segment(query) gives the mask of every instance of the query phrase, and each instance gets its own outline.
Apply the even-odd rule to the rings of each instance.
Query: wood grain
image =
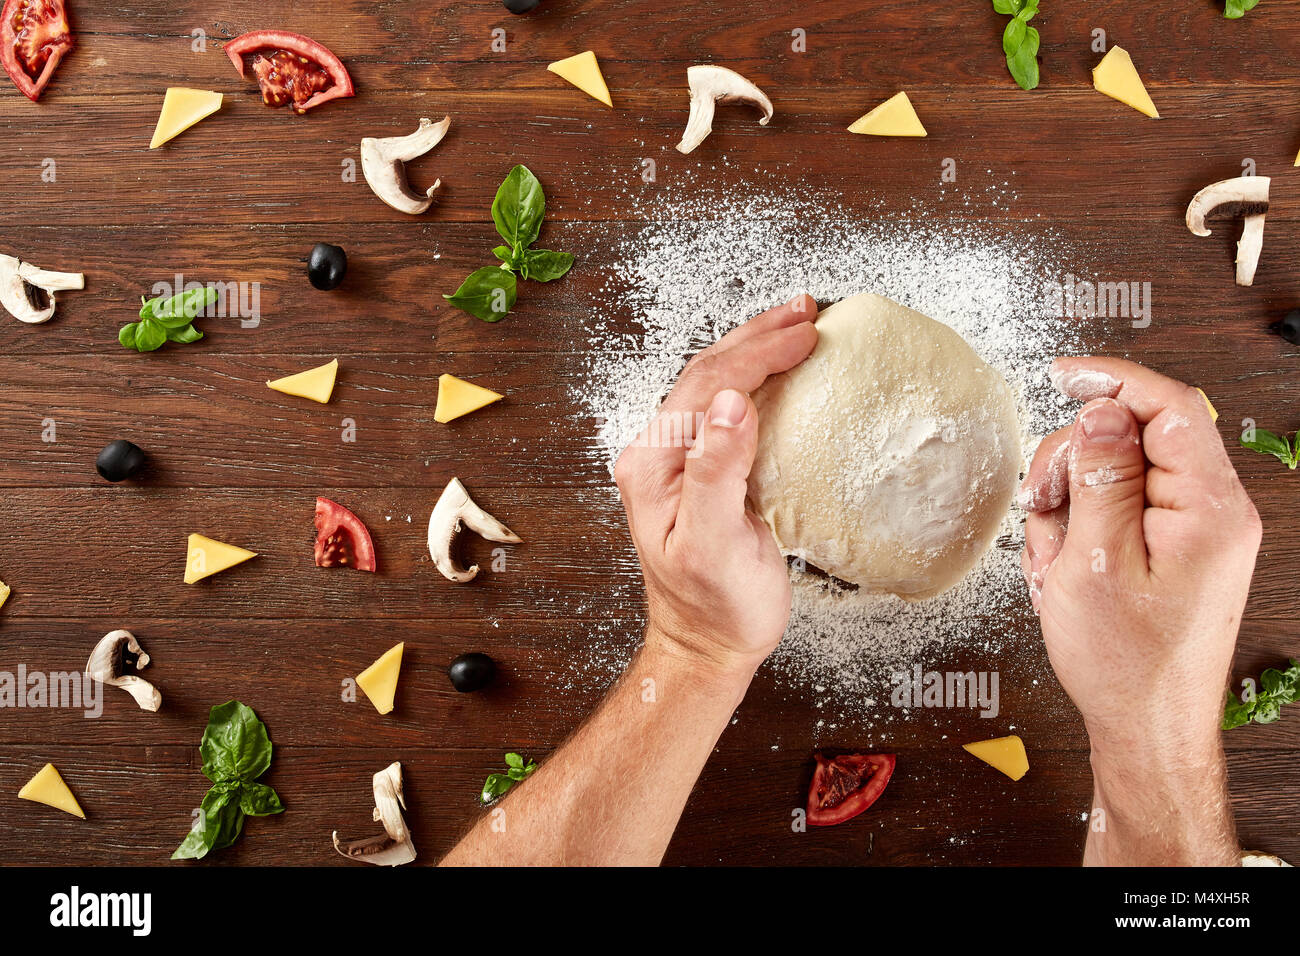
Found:
[[[1153,325],[1099,322],[1080,329],[1080,348],[1126,355],[1205,388],[1221,412],[1220,432],[1265,521],[1265,539],[1233,671],[1240,678],[1300,653],[1291,620],[1300,562],[1293,473],[1236,446],[1243,418],[1280,430],[1298,427],[1296,352],[1268,328],[1300,299],[1300,193],[1290,167],[1300,142],[1300,6],[1271,2],[1230,23],[1209,2],[1046,4],[1040,17],[1044,87],[1026,95],[1007,76],[998,41],[1004,21],[984,2],[916,5],[816,0],[791,7],[691,0],[545,0],[537,15],[511,18],[497,2],[294,2],[267,23],[263,2],[71,5],[79,43],[39,105],[0,90],[0,252],[88,275],[86,292],[61,294],[58,317],[43,327],[0,322],[0,575],[16,592],[0,615],[0,670],[78,671],[103,632],[129,626],[151,652],[165,707],[150,715],[110,688],[95,719],[76,708],[3,710],[0,734],[0,859],[8,863],[164,864],[205,788],[196,749],[209,706],[238,697],[265,718],[277,747],[270,775],[289,812],[250,823],[244,838],[203,865],[351,865],[331,851],[330,832],[371,833],[369,775],[400,758],[420,862],[433,862],[477,816],[476,792],[508,748],[544,758],[590,710],[638,643],[643,608],[638,566],[581,391],[593,352],[641,349],[636,310],[608,299],[629,281],[617,250],[673,199],[708,191],[796,192],[848,222],[936,216],[943,159],[955,159],[962,193],[999,187],[1001,202],[942,205],[944,223],[1061,239],[1082,274],[1153,282]],[[1086,737],[1024,610],[983,622],[1006,636],[1004,656],[952,647],[946,667],[1000,670],[1003,715],[990,722],[967,710],[844,720],[765,667],[705,771],[668,855],[669,864],[1073,864],[1080,857],[1091,790]],[[564,281],[533,289],[508,320],[489,327],[441,302],[496,244],[487,209],[500,178],[517,161],[533,167],[548,189],[546,243],[576,252],[579,266]],[[267,109],[219,49],[224,39],[263,25],[302,31],[328,44],[348,62],[360,95],[303,118]],[[1242,841],[1300,862],[1300,718],[1225,735]],[[260,324],[207,319],[202,343],[143,356],[121,350],[114,339],[144,293],[179,272],[188,279],[260,283]],[[436,495],[453,474],[526,540],[468,588],[438,577],[424,550],[424,524]],[[873,814],[846,828],[793,832],[817,745],[897,750],[900,768]],[[1247,157],[1274,180],[1263,259],[1254,288],[1233,287],[1231,230],[1198,240],[1182,224],[1185,201],[1203,184],[1239,173]],[[444,180],[434,211],[417,219],[396,214],[345,173],[363,136],[405,133],[423,116],[453,116],[451,136],[410,170],[415,183]],[[686,117],[685,67],[721,61],[759,82],[778,107],[765,130],[743,110],[721,111],[713,138],[690,158],[673,151]],[[313,567],[311,508],[318,493],[352,506],[376,534],[379,575]],[[1151,121],[1090,90],[1093,29],[1131,51],[1164,118]],[[224,110],[161,150],[146,150],[164,89],[174,84],[223,91]],[[343,697],[344,681],[397,641],[408,643],[397,709],[387,718]],[[906,88],[931,134],[922,142],[852,137],[843,127],[898,88]],[[256,561],[192,587],[181,583],[184,538],[195,530],[259,550]],[[447,370],[506,392],[507,400],[445,427],[431,421],[437,374]],[[954,744],[1013,728],[1029,742],[1032,772],[1017,785],[976,764]],[[618,108],[607,111],[544,70],[545,63],[589,47],[598,52]],[[12,796],[46,759],[56,763],[90,814],[84,823]],[[108,487],[92,471],[97,449],[120,435],[136,439],[153,458],[146,482]],[[263,382],[338,356],[343,368],[330,406],[286,400]],[[443,669],[466,650],[488,650],[502,665],[502,682],[484,695],[455,694]],[[303,281],[304,258],[317,240],[345,244],[352,267],[344,289],[322,294]],[[808,53],[791,51],[791,30],[807,31]],[[469,557],[488,563],[490,547],[470,541]],[[505,52],[490,49],[493,28],[506,29]],[[642,181],[642,160],[656,160],[656,180]],[[209,37],[203,53],[190,49],[195,28]]]

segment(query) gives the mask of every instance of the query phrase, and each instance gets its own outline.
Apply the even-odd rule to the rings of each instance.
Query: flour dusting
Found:
[[[624,446],[643,428],[690,356],[756,313],[808,291],[824,306],[861,291],[881,294],[950,326],[1005,377],[1017,400],[1027,456],[1040,436],[1067,422],[1067,404],[1052,387],[1047,374],[1051,357],[1078,351],[1077,323],[1055,316],[1049,288],[1066,272],[1081,274],[1084,265],[1056,231],[1018,222],[1008,228],[968,218],[971,210],[1006,199],[996,191],[965,200],[966,211],[949,219],[953,204],[918,205],[902,214],[846,212],[834,197],[814,196],[778,183],[760,182],[720,191],[695,183],[651,199],[628,198],[642,224],[586,224],[614,261],[586,314],[587,366],[575,398],[597,422],[596,450],[611,466]],[[865,719],[894,719],[887,704],[891,676],[957,646],[993,660],[1027,643],[1030,627],[1008,630],[1007,621],[1031,622],[1018,555],[1023,542],[1021,515],[1013,511],[1005,518],[995,545],[959,585],[933,599],[909,603],[896,598],[871,596],[812,573],[792,572],[795,600],[786,636],[769,664],[793,690]]]

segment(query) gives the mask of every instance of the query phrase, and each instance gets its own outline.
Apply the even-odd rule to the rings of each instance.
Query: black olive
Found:
[[[308,261],[307,269],[309,280],[315,288],[326,291],[335,289],[342,283],[347,271],[347,255],[341,247],[326,243],[318,243],[313,248]]]
[[[473,652],[460,655],[454,659],[448,669],[448,675],[452,684],[458,692],[465,693],[481,690],[493,681],[496,670],[494,660],[484,653]]]
[[[1293,344],[1300,344],[1300,309],[1290,311],[1278,326],[1278,331],[1285,340]]]
[[[504,4],[507,10],[514,14],[525,14],[535,9],[539,4],[541,0],[504,0]]]
[[[106,480],[112,482],[119,482],[135,476],[144,467],[146,456],[142,449],[130,442],[122,439],[118,439],[109,443],[99,454],[96,461],[97,472]]]

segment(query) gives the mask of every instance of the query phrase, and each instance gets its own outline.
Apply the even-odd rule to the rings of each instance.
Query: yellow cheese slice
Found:
[[[2,608],[11,594],[11,588],[2,581],[0,581],[0,608]]]
[[[1149,96],[1128,52],[1114,45],[1093,70],[1094,86],[1096,90],[1121,102],[1152,118],[1160,118],[1157,109]]]
[[[156,149],[222,108],[222,93],[185,88],[169,88],[166,92],[163,106],[149,148]]]
[[[1219,416],[1215,408],[1204,391],[1199,388],[1196,389],[1203,399],[1211,415],[1212,422],[1216,422]]]
[[[1295,161],[1293,165],[1295,167],[1300,167],[1300,153],[1298,153]]]
[[[574,56],[549,64],[547,69],[561,77],[607,106],[613,106],[609,91],[595,55],[593,51],[586,51]]]
[[[962,745],[965,750],[1006,775],[1013,780],[1018,781],[1027,773],[1029,766],[1026,752],[1021,738],[1015,735],[1008,736]]]
[[[220,542],[198,534],[190,534],[188,538],[186,567],[184,578],[184,583],[191,584],[232,567],[257,556],[255,552]]]
[[[869,135],[885,136],[926,137],[927,133],[914,110],[906,93],[899,92],[857,120],[848,128],[850,132]]]
[[[57,770],[51,763],[47,763],[37,774],[22,787],[18,794],[19,798],[41,803],[64,811],[85,820],[85,815],[72,793]]]
[[[329,402],[335,382],[338,365],[337,359],[325,365],[279,379],[266,382],[269,387],[285,394],[306,398],[321,403]]]
[[[438,381],[439,387],[435,416],[435,422],[445,423],[475,411],[503,398],[501,394],[455,377],[449,374],[441,374]]]
[[[399,677],[404,647],[404,642],[393,647],[367,668],[356,679],[357,683],[382,716],[393,711],[395,694]]]

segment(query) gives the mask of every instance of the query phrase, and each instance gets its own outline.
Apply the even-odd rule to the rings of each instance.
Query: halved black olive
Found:
[[[130,442],[122,439],[118,439],[109,443],[97,456],[96,467],[98,472],[106,481],[119,482],[135,476],[144,467],[146,456],[142,449]]]

